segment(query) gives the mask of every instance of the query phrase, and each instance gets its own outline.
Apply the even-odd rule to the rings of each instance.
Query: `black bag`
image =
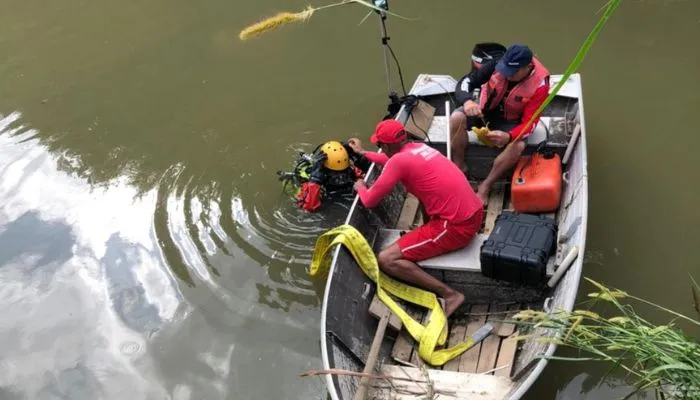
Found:
[[[484,42],[480,43],[476,43],[471,54],[471,67],[470,71],[459,79],[455,88],[455,99],[457,107],[461,106],[465,101],[470,99],[478,102],[479,98],[472,98],[475,87],[472,87],[472,81],[488,81],[489,76],[478,75],[479,70],[486,64],[492,62],[496,62],[500,60],[506,51],[506,47],[499,43],[493,42]]]
[[[523,284],[527,286],[540,286],[546,280],[546,265],[549,258],[554,252],[557,233],[557,227],[554,220],[545,216],[505,211],[495,221],[494,228],[488,239],[483,242],[480,251],[481,270],[483,275],[494,279]]]
[[[481,67],[486,62],[492,60],[499,60],[503,56],[507,49],[504,45],[496,42],[484,42],[475,44],[471,54],[472,66],[471,72]]]

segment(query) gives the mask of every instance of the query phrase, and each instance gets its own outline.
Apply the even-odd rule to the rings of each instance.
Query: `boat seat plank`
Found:
[[[477,234],[467,247],[458,250],[418,262],[419,265],[423,267],[445,270],[451,270],[471,272],[481,272],[480,265],[480,249],[481,245],[488,237],[488,235],[482,234]],[[393,229],[380,229],[378,236],[375,243],[375,252],[378,252],[392,244],[399,238],[403,230]]]
[[[465,399],[496,400],[505,399],[513,384],[509,379],[499,376],[487,375],[467,374],[451,371],[429,369],[426,375],[422,369],[399,366],[384,365],[381,370],[381,374],[397,378],[388,383],[384,381],[375,381],[369,397],[374,399],[387,400],[414,400],[421,395],[425,396],[431,389],[436,398],[443,399]]]
[[[434,116],[430,126],[427,131],[431,142],[434,143],[447,143],[447,117],[443,115],[438,116]],[[535,146],[547,138],[547,129],[545,125],[549,128],[553,117],[544,116],[540,118],[541,122],[539,122],[532,133],[525,139],[526,145],[531,146]],[[479,141],[477,136],[473,131],[468,131],[469,142],[469,146],[487,146],[480,141]]]
[[[467,246],[461,249],[417,262],[418,266],[440,270],[446,270],[462,272],[481,273],[480,252],[482,243],[487,240],[489,235],[479,232]],[[382,250],[395,242],[405,230],[393,229],[379,229],[377,237],[375,241],[374,250],[377,254]],[[546,269],[546,276],[551,277],[555,271],[555,257],[549,257]]]
[[[470,310],[469,318],[469,322],[466,330],[465,337],[471,336],[474,332],[485,324],[488,311],[488,305],[482,304],[478,305],[473,305]],[[475,373],[481,349],[482,341],[466,351],[460,356],[459,372],[464,372]]]

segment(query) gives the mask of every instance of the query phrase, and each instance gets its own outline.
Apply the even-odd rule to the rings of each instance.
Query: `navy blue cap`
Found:
[[[514,75],[519,69],[531,63],[533,57],[533,53],[527,46],[520,44],[516,44],[509,47],[496,66],[496,71],[507,77]]]

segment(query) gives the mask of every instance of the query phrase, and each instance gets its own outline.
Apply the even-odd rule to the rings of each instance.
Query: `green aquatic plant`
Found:
[[[553,360],[576,361],[604,361],[612,364],[611,372],[621,369],[634,379],[635,390],[627,398],[641,391],[654,390],[661,399],[700,399],[700,343],[679,329],[674,322],[682,320],[700,328],[700,321],[622,291],[610,288],[595,281],[585,278],[598,289],[587,295],[592,301],[613,306],[615,315],[606,317],[590,310],[579,309],[571,312],[561,310],[548,313],[529,310],[524,310],[513,317],[522,330],[529,331],[536,328],[547,328],[552,330],[554,336],[543,336],[538,333],[529,333],[519,336],[518,340],[528,339],[570,347],[588,353],[586,357],[546,357]],[[642,318],[632,307],[631,302],[636,302],[651,306],[673,316],[673,320],[663,325],[655,325]]]
[[[568,66],[561,79],[542,104],[531,117],[524,126],[529,126],[541,114],[567,81],[571,75],[577,71],[600,33],[612,14],[622,1],[620,0],[610,0],[606,5],[603,14],[589,34]],[[522,137],[526,130],[524,130],[510,143],[513,143]]]

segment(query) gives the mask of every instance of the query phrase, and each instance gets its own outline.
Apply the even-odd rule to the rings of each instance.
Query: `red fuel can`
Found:
[[[546,213],[556,211],[560,203],[562,187],[562,171],[560,156],[555,153],[537,153],[527,156],[521,157],[515,169],[511,184],[511,199],[514,209],[519,212],[528,213]]]

